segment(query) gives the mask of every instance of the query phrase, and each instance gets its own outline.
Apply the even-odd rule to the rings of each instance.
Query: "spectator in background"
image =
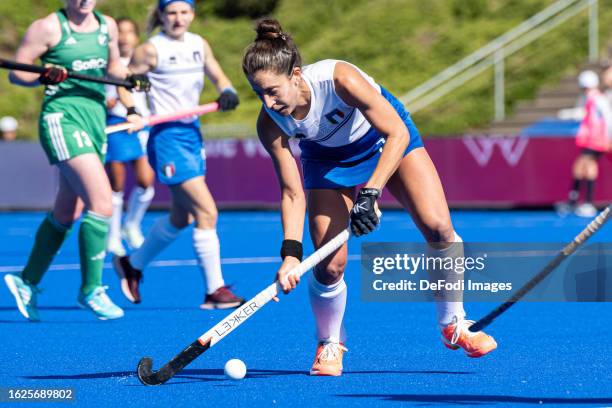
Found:
[[[576,144],[582,150],[572,166],[573,179],[567,202],[557,206],[559,214],[564,215],[574,210],[576,215],[584,217],[593,217],[598,212],[592,203],[595,183],[598,176],[598,161],[602,154],[606,153],[610,147],[610,139],[612,123],[612,112],[609,101],[599,89],[599,77],[594,71],[582,71],[578,78],[579,86],[583,91],[584,101],[584,114],[576,138]],[[583,185],[586,185],[586,195],[583,203],[577,206],[580,195],[580,191]]]
[[[5,116],[0,119],[0,140],[5,141],[12,141],[16,139],[17,135],[18,124],[17,120],[13,117],[9,116]]]

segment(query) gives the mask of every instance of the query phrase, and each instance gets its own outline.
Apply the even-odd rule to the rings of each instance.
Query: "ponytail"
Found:
[[[162,23],[163,24],[161,19],[160,12],[157,7],[155,7],[150,10],[147,20],[146,30],[147,36],[150,36],[156,28],[162,26]]]
[[[278,74],[285,74],[291,77],[294,67],[301,67],[302,61],[299,51],[292,38],[288,33],[284,32],[278,21],[274,19],[265,19],[258,22],[255,30],[257,33],[255,40],[247,47],[243,60],[242,67],[245,75],[250,76],[261,70],[268,71],[272,71]]]

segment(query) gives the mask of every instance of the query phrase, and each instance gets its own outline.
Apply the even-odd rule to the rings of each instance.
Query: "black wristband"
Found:
[[[132,107],[127,107],[127,115],[134,115],[138,114],[137,110],[136,110],[135,106],[130,106]]]
[[[380,198],[382,192],[383,191],[375,188],[361,188],[359,192],[359,196],[373,196],[377,199]]]
[[[291,256],[296,258],[301,261],[303,256],[303,248],[302,243],[296,240],[289,239],[285,239],[282,243],[280,254],[283,261],[287,256]]]

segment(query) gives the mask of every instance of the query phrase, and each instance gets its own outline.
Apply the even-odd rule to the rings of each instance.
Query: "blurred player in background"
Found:
[[[205,165],[203,145],[198,118],[194,116],[183,120],[152,126],[148,143],[149,159],[158,179],[169,187],[172,199],[170,214],[157,220],[142,246],[128,257],[115,257],[113,263],[120,279],[123,293],[133,303],[141,302],[139,287],[143,269],[165,248],[173,242],[182,230],[195,221],[193,232],[193,246],[206,283],[206,295],[200,307],[206,309],[236,307],[243,303],[243,299],[236,296],[225,283],[221,272],[220,247],[216,227],[218,212],[214,201],[205,181]],[[210,46],[201,36],[188,32],[189,27],[195,16],[193,0],[159,0],[158,5],[150,20],[149,33],[161,25],[161,31],[136,49],[129,67],[134,72],[141,74],[147,73],[152,85],[149,97],[152,114],[166,114],[192,108],[198,105],[205,77],[209,77],[220,93],[218,101],[221,109],[225,111],[235,109],[239,102],[236,92],[215,58]]]
[[[108,149],[106,159],[106,168],[111,182],[113,211],[110,224],[107,251],[123,257],[127,253],[122,243],[122,236],[131,248],[135,249],[139,248],[144,240],[141,230],[141,222],[154,196],[154,173],[148,163],[146,152],[146,145],[150,129],[146,128],[136,132],[125,131],[112,133],[108,136]],[[127,66],[139,41],[139,32],[137,24],[132,20],[120,17],[117,21],[118,31],[118,45],[122,64]],[[107,85],[107,126],[125,122],[128,112],[118,99],[116,87]],[[128,204],[125,219],[121,229],[126,171],[126,163],[131,163],[134,169],[136,185],[131,194]],[[145,93],[133,93],[135,112],[144,117],[150,116]]]
[[[117,78],[126,78],[137,89],[147,88],[147,81],[144,77],[131,75],[120,60],[117,42],[117,27],[114,20],[95,11],[96,0],[66,0],[64,8],[32,23],[28,29],[16,54],[16,61],[33,65],[39,58],[48,68],[41,74],[11,71],[9,78],[12,83],[29,87],[45,85],[45,95],[39,121],[39,135],[42,146],[51,164],[57,166],[60,175],[59,188],[53,210],[47,214],[36,234],[34,244],[25,268],[20,274],[5,274],[5,281],[15,298],[19,311],[30,321],[39,321],[37,305],[38,285],[69,233],[73,224],[84,213],[78,233],[79,250],[82,282],[77,298],[79,305],[90,310],[101,320],[123,317],[123,310],[111,301],[102,285],[102,275],[109,220],[112,214],[111,189],[104,167],[104,157],[106,149],[105,122],[106,114],[104,85],[68,78],[67,68],[84,74],[101,77],[107,74]],[[142,128],[142,119],[137,115],[131,115],[129,119]]]
[[[371,233],[380,222],[375,205],[385,184],[411,216],[437,257],[463,258],[463,243],[453,228],[442,187],[435,168],[424,147],[418,131],[401,102],[354,65],[339,60],[324,60],[302,67],[300,54],[293,41],[276,20],[262,20],[257,27],[257,38],[247,49],[243,61],[243,70],[252,87],[263,103],[257,125],[259,138],[273,159],[282,190],[281,209],[284,238],[281,248],[282,264],[276,275],[285,293],[295,287],[299,279],[288,273],[301,262],[303,226],[307,201],[309,226],[314,246],[319,248],[346,228],[348,221],[355,236]],[[343,275],[347,260],[347,244],[316,266],[309,284],[310,300],[316,323],[318,345],[310,375],[341,375],[344,346],[343,320],[346,304],[347,290]],[[462,301],[438,300],[436,302],[438,323],[444,344],[451,349],[463,348],[470,357],[481,357],[496,348],[495,340],[483,332],[472,333],[468,329],[473,321],[466,320]],[[306,196],[303,190],[298,169],[288,143],[290,137],[299,138]],[[365,182],[365,187],[360,189],[355,200],[355,187]]]
[[[583,90],[584,114],[576,138],[576,144],[581,150],[580,154],[575,161],[572,168],[573,179],[571,189],[568,195],[568,201],[557,205],[557,210],[561,216],[573,211],[577,215],[583,217],[594,217],[597,213],[597,209],[592,205],[593,200],[595,184],[599,174],[599,167],[598,162],[601,156],[609,151],[611,145],[612,127],[612,112],[609,101],[599,89],[599,76],[593,71],[588,70],[580,73],[578,78],[579,86]],[[577,205],[580,197],[580,190],[586,186],[586,192],[583,204]]]

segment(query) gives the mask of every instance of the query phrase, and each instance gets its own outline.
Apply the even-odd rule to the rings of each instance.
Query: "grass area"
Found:
[[[293,36],[300,47],[305,63],[327,58],[345,59],[359,66],[398,96],[410,90],[435,74],[523,21],[554,2],[546,0],[281,0],[274,15]],[[509,112],[518,100],[531,99],[540,86],[554,83],[564,74],[576,72],[587,56],[587,20],[584,12],[582,17],[572,19],[506,61],[506,95]],[[254,37],[253,21],[245,18],[221,19],[212,14],[210,2],[204,1],[198,7],[198,17],[191,30],[207,38],[222,66],[239,91],[242,103],[236,112],[209,115],[202,120],[218,130],[225,124],[236,124],[239,129],[253,129],[259,106],[259,102],[243,77],[240,64],[243,50]],[[493,74],[491,70],[462,87],[428,109],[414,116],[423,134],[453,134],[487,124],[493,116]],[[34,17],[41,17],[62,5],[61,0],[1,0],[0,5],[0,55],[9,57],[15,50],[24,31]],[[36,126],[41,90],[21,88],[10,85],[6,79],[6,71],[1,71],[0,78],[0,113],[14,115],[22,124],[21,137],[36,137]],[[130,16],[145,26],[145,16],[153,0],[98,0],[99,9],[113,16]],[[605,42],[612,34],[612,0],[600,0],[600,38]],[[203,102],[217,97],[214,89],[209,83],[202,97]]]

